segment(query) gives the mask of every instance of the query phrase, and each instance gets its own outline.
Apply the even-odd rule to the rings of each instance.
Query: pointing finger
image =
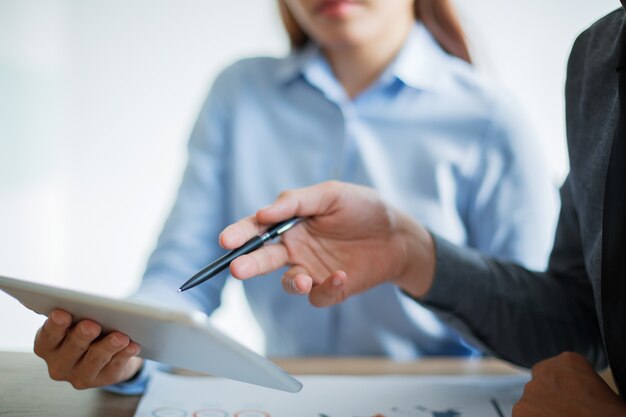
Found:
[[[286,265],[289,258],[286,247],[280,243],[267,245],[249,254],[240,256],[231,262],[230,268],[232,276],[238,279],[247,279],[259,275],[268,273]]]
[[[219,242],[222,247],[226,249],[234,249],[242,245],[251,238],[260,233],[261,227],[254,216],[250,216],[230,225],[223,230],[219,237]]]

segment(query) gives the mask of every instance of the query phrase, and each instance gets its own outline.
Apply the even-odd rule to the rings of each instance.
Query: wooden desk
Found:
[[[68,383],[52,381],[48,376],[45,362],[30,353],[0,352],[0,416],[27,417],[132,417],[139,401],[139,396],[121,396],[95,389],[80,391],[74,390]],[[510,374],[516,372],[515,368],[494,359],[468,361],[453,359],[431,359],[415,362],[399,363],[381,359],[355,359],[315,358],[306,359],[275,360],[279,365],[292,374],[336,374],[359,375],[386,374],[429,374],[433,375],[484,374]]]

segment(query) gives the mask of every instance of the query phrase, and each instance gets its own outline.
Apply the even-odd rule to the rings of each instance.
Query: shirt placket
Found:
[[[356,169],[358,162],[358,150],[356,133],[357,113],[354,106],[350,101],[338,104],[344,120],[344,128],[342,140],[341,155],[338,162],[337,171],[335,177],[341,181],[354,182]]]

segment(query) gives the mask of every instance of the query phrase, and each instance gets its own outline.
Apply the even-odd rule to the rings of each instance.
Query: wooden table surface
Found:
[[[116,395],[99,389],[76,391],[68,382],[56,382],[50,379],[44,362],[32,353],[0,352],[0,416],[23,417],[132,417],[141,397]],[[518,369],[495,359],[457,359],[441,358],[425,359],[413,362],[393,362],[385,359],[371,358],[308,358],[306,359],[278,359],[274,361],[289,373],[296,375],[324,374],[329,375],[370,375],[393,374],[428,375],[503,375],[517,373]],[[600,374],[615,389],[609,370]]]
[[[120,396],[97,389],[78,391],[72,388],[68,383],[52,381],[48,376],[44,362],[31,353],[0,352],[0,416],[23,417],[132,417],[139,401],[140,396]],[[516,372],[515,368],[494,359],[476,360],[441,359],[426,359],[414,362],[393,362],[384,359],[370,358],[314,358],[310,359],[292,359],[274,360],[277,364],[294,375],[315,374],[369,375],[386,374],[469,375],[488,374],[510,374]]]

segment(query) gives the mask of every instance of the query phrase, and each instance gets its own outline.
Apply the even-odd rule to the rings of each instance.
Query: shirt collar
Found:
[[[311,42],[302,49],[293,51],[282,61],[275,74],[276,78],[279,83],[287,84],[290,82],[303,75],[305,68],[313,61],[322,55],[317,45]]]
[[[420,23],[416,23],[402,48],[395,59],[383,74],[382,79],[394,77],[406,85],[419,90],[434,91],[441,85],[442,77],[449,65],[447,54],[441,47],[428,30]]]
[[[417,22],[411,31],[405,43],[395,59],[380,77],[379,82],[386,84],[396,79],[409,86],[416,89],[429,91],[436,90],[441,83],[441,76],[449,63],[446,62],[447,53],[443,50],[427,29],[421,23]],[[304,75],[314,67],[322,65],[327,66],[326,61],[319,47],[315,43],[310,43],[302,49],[291,53],[282,61],[275,74],[277,81],[283,84],[287,84]]]
[[[295,53],[290,54],[277,69],[276,73],[277,81],[283,85],[287,85],[299,79],[304,79],[308,83],[319,90],[330,100],[338,103],[347,101],[345,92],[340,84],[335,77],[329,64],[323,53],[316,44],[311,43],[303,49]]]

